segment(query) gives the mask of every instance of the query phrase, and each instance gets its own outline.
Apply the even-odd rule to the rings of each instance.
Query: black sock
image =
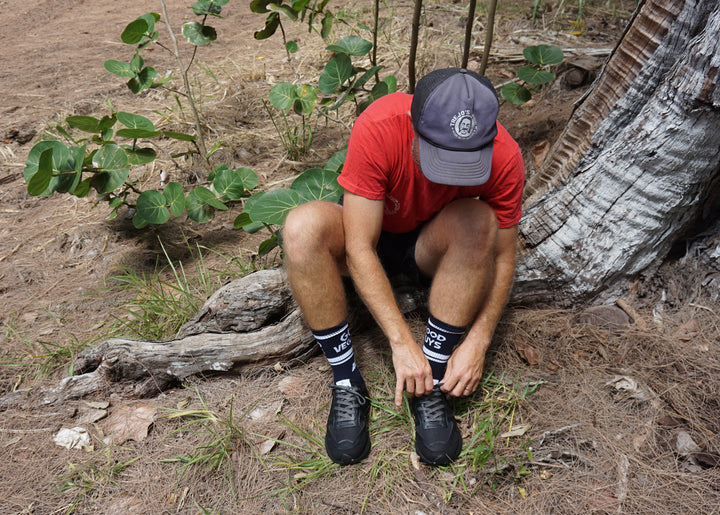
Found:
[[[312,331],[315,338],[332,368],[335,384],[339,384],[349,386],[351,380],[356,383],[364,384],[364,381],[357,366],[354,356],[354,352],[350,337],[348,323],[345,321],[339,325],[328,329],[316,331]]]
[[[465,327],[458,327],[442,322],[430,314],[423,346],[423,351],[430,364],[433,376],[434,384],[436,384],[443,378],[445,371],[447,362],[458,342],[465,332]]]

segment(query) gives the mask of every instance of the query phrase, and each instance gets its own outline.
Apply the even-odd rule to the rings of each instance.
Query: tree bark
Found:
[[[720,5],[714,0],[689,1],[659,0],[645,2],[588,96],[575,113],[542,169],[528,181],[525,214],[520,226],[522,245],[513,296],[514,303],[540,302],[566,306],[611,297],[632,277],[658,266],[672,245],[694,220],[720,171],[720,91],[718,87],[720,64]]]

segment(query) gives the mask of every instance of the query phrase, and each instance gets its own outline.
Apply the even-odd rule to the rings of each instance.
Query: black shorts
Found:
[[[415,249],[418,238],[423,226],[423,224],[411,231],[403,233],[391,233],[386,231],[382,231],[378,241],[377,248],[378,256],[388,277],[403,275],[417,286],[428,289],[431,284],[431,279],[423,274],[419,269],[415,260]],[[342,205],[343,197],[338,201]]]
[[[377,252],[380,260],[388,276],[391,277],[399,275],[403,275],[416,285],[428,289],[431,283],[431,279],[423,274],[419,269],[415,259],[415,253],[416,243],[422,227],[422,225],[411,231],[404,233],[390,233],[382,230],[377,246]]]

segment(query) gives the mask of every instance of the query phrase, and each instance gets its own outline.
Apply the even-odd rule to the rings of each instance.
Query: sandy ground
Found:
[[[331,513],[358,512],[387,513],[718,512],[718,463],[720,420],[717,305],[704,296],[692,273],[677,274],[677,268],[637,286],[631,294],[641,322],[615,329],[578,323],[577,313],[513,309],[502,322],[487,365],[522,382],[544,381],[544,385],[519,408],[516,423],[531,424],[527,438],[540,444],[528,476],[506,473],[489,485],[483,472],[468,471],[467,485],[448,486],[444,473],[423,469],[395,477],[388,469],[410,469],[408,438],[400,429],[379,438],[370,460],[358,468],[332,472],[301,490],[269,495],[290,481],[291,471],[267,469],[246,444],[233,450],[234,489],[228,487],[225,474],[193,471],[181,476],[178,465],[165,461],[203,445],[201,437],[172,420],[158,418],[148,438],[90,454],[55,446],[50,438],[87,409],[81,402],[33,410],[9,409],[0,415],[0,513],[245,513],[268,512]],[[31,2],[2,0],[0,130],[0,300],[2,306],[0,394],[32,386],[32,379],[10,364],[38,351],[38,342],[70,347],[99,336],[122,312],[123,293],[104,289],[122,265],[150,273],[155,268],[162,242],[171,258],[192,265],[187,241],[222,252],[208,254],[209,266],[222,270],[234,257],[252,261],[259,239],[231,229],[235,211],[207,223],[137,231],[123,215],[110,222],[104,205],[59,195],[48,198],[28,197],[21,172],[28,151],[40,135],[70,114],[104,115],[108,97],[115,107],[159,120],[158,112],[169,113],[170,127],[182,130],[188,126],[169,95],[159,92],[137,97],[101,67],[105,59],[129,59],[131,52],[118,38],[125,24],[146,11],[130,0],[107,2],[52,0]],[[294,78],[277,38],[266,44],[251,38],[263,21],[244,5],[229,3],[226,18],[215,23],[220,39],[203,50],[199,59],[213,70],[216,80],[198,70],[209,139],[227,138],[217,162],[255,168],[264,184],[272,184],[325,159],[344,144],[342,132],[330,129],[318,133],[315,151],[302,163],[287,162],[260,102],[272,83]],[[184,404],[200,409],[202,399],[214,412],[226,414],[233,402],[237,414],[256,406],[280,406],[284,418],[322,433],[328,400],[317,391],[328,379],[321,357],[283,371],[263,366],[232,377],[194,378],[185,386],[139,402],[168,410]],[[503,105],[501,120],[519,142],[529,161],[534,146],[557,136],[583,88],[569,89],[560,81],[526,109]],[[423,67],[453,64],[444,52],[452,43],[448,27],[458,27],[456,3],[434,2],[427,28],[439,50],[424,53]],[[576,46],[611,47],[624,21],[601,8],[587,23],[585,38],[561,40]],[[520,47],[534,32],[528,29],[528,9],[506,8],[498,23],[498,47]],[[386,371],[390,359],[376,330],[357,338],[365,368]],[[310,44],[294,63],[303,80],[310,80],[324,50]],[[250,424],[246,431],[281,438],[289,429],[275,420],[260,427]],[[175,26],[192,17],[184,2],[171,0],[168,7]],[[629,377],[652,398],[638,399],[627,389],[615,388],[616,377]],[[682,431],[702,448],[685,457],[675,445]],[[516,64],[497,61],[488,73],[496,83],[508,80],[503,70]],[[160,71],[174,66],[173,60],[159,50],[152,51],[153,65]],[[499,455],[516,457],[526,451],[507,438]],[[69,373],[66,362],[39,383],[51,384]],[[107,398],[115,408],[133,403],[109,391]],[[394,71],[402,83],[407,64],[397,58]],[[298,389],[280,388],[286,378],[300,378]],[[311,41],[303,27],[294,27],[290,36]],[[395,20],[408,14],[410,3],[398,5]],[[191,172],[170,168],[176,179],[187,179]],[[378,396],[389,378],[378,373]],[[145,180],[154,181],[160,169],[152,169]],[[369,14],[359,9],[358,18],[369,22]],[[397,477],[412,478],[396,486]],[[128,464],[109,474],[116,464]]]

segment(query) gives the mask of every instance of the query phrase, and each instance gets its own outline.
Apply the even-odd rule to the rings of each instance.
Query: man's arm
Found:
[[[444,377],[442,390],[454,396],[463,396],[475,391],[481,380],[485,354],[490,344],[494,332],[510,293],[514,275],[516,256],[516,245],[518,230],[517,225],[509,228],[498,230],[495,251],[494,276],[487,297],[476,318],[472,324],[464,341],[456,349],[448,361]]]
[[[423,395],[432,390],[433,385],[431,368],[420,347],[415,341],[411,331],[397,305],[387,276],[378,258],[376,247],[381,232],[384,207],[384,201],[368,199],[346,192],[343,204],[343,221],[345,233],[347,263],[350,273],[363,300],[388,339],[391,346],[396,378],[395,403],[400,407],[403,388],[410,395]]]

